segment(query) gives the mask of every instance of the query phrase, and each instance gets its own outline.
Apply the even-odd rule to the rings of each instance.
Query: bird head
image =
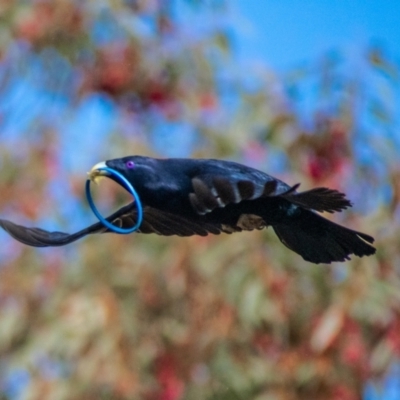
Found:
[[[151,159],[140,156],[128,156],[122,158],[109,160],[97,163],[88,173],[88,177],[92,182],[97,183],[104,177],[108,177],[121,185],[120,181],[108,172],[105,168],[107,167],[117,171],[121,174],[134,186],[141,186],[146,182],[151,181],[155,177]]]

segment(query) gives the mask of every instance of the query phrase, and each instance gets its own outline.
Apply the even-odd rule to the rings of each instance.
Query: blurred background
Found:
[[[0,233],[0,399],[7,400],[131,400],[250,400],[400,400],[400,201],[399,124],[400,6],[395,2],[336,1],[174,0],[0,0],[0,216],[22,224],[72,232],[96,221],[84,198],[85,173],[98,161],[135,154],[164,157],[195,157],[231,159],[258,168],[293,184],[301,181],[303,190],[322,185],[344,191],[354,203],[353,209],[329,218],[376,237],[377,255],[341,264],[312,265],[284,247],[270,230],[216,237],[166,238],[149,235],[98,235],[59,249],[31,249]],[[115,185],[106,181],[94,194],[104,215],[130,199]]]

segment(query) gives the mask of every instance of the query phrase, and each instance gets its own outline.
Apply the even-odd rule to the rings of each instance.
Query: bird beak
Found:
[[[100,162],[93,166],[91,170],[87,173],[90,180],[95,183],[98,184],[101,179],[106,176],[109,176],[108,172],[103,169],[107,167],[106,163],[104,162]]]

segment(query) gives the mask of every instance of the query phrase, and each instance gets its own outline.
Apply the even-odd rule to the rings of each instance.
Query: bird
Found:
[[[123,186],[121,182],[103,168],[108,167],[121,174],[132,184],[139,196],[143,209],[143,220],[137,232],[145,234],[152,233],[165,236],[177,235],[183,237],[196,235],[203,236],[210,234],[231,233],[264,229],[270,226],[284,245],[307,261],[315,264],[347,261],[352,254],[360,257],[373,255],[376,250],[373,246],[374,238],[370,235],[347,228],[321,216],[322,212],[339,212],[353,206],[345,194],[333,189],[321,187],[299,192],[299,183],[292,186],[261,171],[233,161],[212,159],[174,158],[156,158],[134,155],[96,163],[87,175],[90,180],[97,183],[101,178],[108,177]],[[38,247],[64,246],[90,234],[110,232],[100,221],[73,234],[32,227],[25,227],[0,218],[0,226],[14,238],[27,245]],[[105,219],[118,227],[127,229],[135,225],[138,216],[134,200]]]

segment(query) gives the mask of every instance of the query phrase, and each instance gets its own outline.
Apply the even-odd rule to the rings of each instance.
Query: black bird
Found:
[[[96,164],[89,173],[90,180],[95,181],[108,173],[98,169],[107,166],[121,173],[135,188],[142,202],[144,213],[143,221],[138,232],[143,233],[154,233],[167,236],[172,235],[185,236],[229,233],[252,230],[272,226],[279,239],[290,249],[299,254],[306,260],[315,263],[325,263],[348,260],[351,253],[360,257],[375,254],[375,249],[371,244],[374,240],[371,236],[343,227],[320,216],[317,212],[330,212],[341,211],[352,205],[342,192],[325,188],[317,188],[302,192],[297,192],[298,184],[291,187],[281,181],[255,169],[233,162],[210,159],[157,159],[140,156],[129,156]],[[106,232],[109,230],[98,222],[76,233],[51,232],[38,228],[28,228],[0,218],[0,226],[16,239],[28,245],[39,247],[66,245],[89,234]],[[106,218],[119,227],[128,228],[135,224],[137,216],[136,206],[133,202]]]

